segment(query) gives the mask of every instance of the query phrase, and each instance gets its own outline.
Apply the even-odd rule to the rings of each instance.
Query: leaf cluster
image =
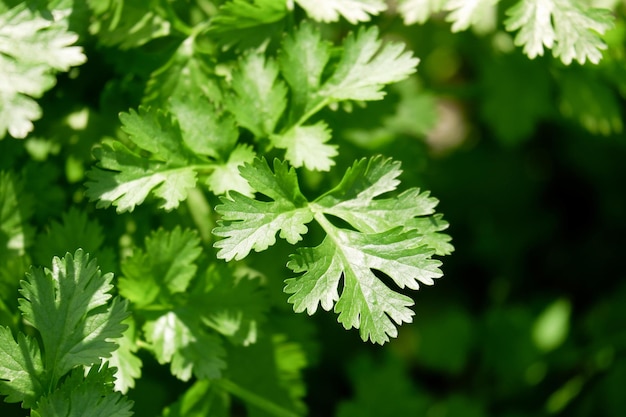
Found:
[[[9,327],[0,326],[0,393],[6,396],[7,402],[21,402],[23,407],[32,409],[32,414],[39,416],[80,416],[86,414],[108,416],[131,416],[132,403],[113,390],[114,370],[102,362],[102,358],[109,357],[117,346],[113,341],[121,337],[126,327],[122,322],[127,316],[127,302],[111,295],[113,274],[102,275],[95,261],[80,249],[73,255],[69,254],[62,258],[54,257],[51,269],[33,268],[21,284],[20,309],[27,323],[39,332],[37,338],[19,331],[16,341]],[[90,371],[85,374],[84,367],[91,367]]]

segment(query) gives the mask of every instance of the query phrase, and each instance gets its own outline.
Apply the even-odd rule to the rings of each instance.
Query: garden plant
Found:
[[[449,417],[626,416],[626,289],[622,256],[626,228],[626,137],[623,131],[626,91],[626,2],[617,0],[0,0],[0,415],[49,417],[404,416]]]

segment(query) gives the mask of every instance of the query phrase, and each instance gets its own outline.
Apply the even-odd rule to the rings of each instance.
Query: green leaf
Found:
[[[291,93],[290,111],[292,122],[296,122],[312,105],[320,86],[323,71],[330,58],[331,52],[331,44],[322,40],[320,31],[307,22],[303,22],[297,30],[291,35],[286,37],[282,43],[278,61],[282,75],[289,85]]]
[[[21,333],[18,334],[17,344],[9,328],[0,326],[0,395],[6,395],[5,402],[23,402],[22,407],[31,408],[44,391],[43,364],[40,350],[36,340]]]
[[[171,371],[175,376],[184,381],[189,380],[193,373],[198,379],[219,378],[222,370],[225,366],[224,357],[225,353],[221,341],[218,337],[203,330],[201,323],[195,312],[180,311],[169,311],[154,320],[149,320],[144,326],[144,331],[147,340],[150,344],[158,361],[162,364],[171,363]]]
[[[272,58],[266,59],[264,55],[250,52],[243,57],[237,70],[233,72],[231,84],[232,94],[224,97],[229,110],[235,117],[239,125],[249,130],[257,137],[266,137],[273,133],[277,123],[286,107],[287,103],[286,95],[287,89],[283,82],[278,79],[278,66]]]
[[[228,191],[236,191],[242,194],[249,196],[253,195],[253,190],[248,184],[246,180],[242,178],[238,169],[246,163],[251,163],[254,159],[257,156],[252,147],[248,145],[240,144],[235,147],[230,154],[227,161],[216,165],[213,171],[207,179],[207,184],[212,192],[217,195],[224,194]]]
[[[524,46],[524,52],[531,60],[537,56],[543,56],[544,46],[548,48],[552,48],[554,44],[556,36],[551,21],[551,16],[554,6],[554,1],[526,0],[519,2],[507,11],[508,18],[505,22],[505,26],[508,31],[520,30],[515,39],[516,46]]]
[[[416,23],[423,24],[434,14],[442,11],[447,0],[398,0],[398,12],[402,17],[405,25],[410,25]]]
[[[226,417],[230,416],[230,399],[227,393],[208,380],[198,380],[172,405],[165,408],[162,415],[164,417],[204,417],[209,415],[213,417]]]
[[[161,207],[167,210],[177,208],[181,201],[187,198],[188,189],[195,187],[196,181],[196,173],[191,163],[197,161],[195,156],[183,141],[178,127],[165,113],[140,108],[138,113],[131,109],[129,113],[123,113],[119,116],[123,124],[123,130],[129,135],[129,139],[142,150],[152,154],[150,159],[140,156],[139,152],[131,150],[120,142],[114,141],[105,141],[100,149],[96,149],[95,155],[99,162],[98,167],[93,168],[88,175],[90,179],[86,184],[87,188],[86,195],[93,201],[97,201],[96,207],[116,206],[118,212],[131,211],[145,200],[147,196],[151,193],[162,200]]]
[[[501,0],[474,0],[470,1],[462,0],[447,0],[444,7],[449,13],[446,20],[452,23],[451,32],[457,32],[465,30],[471,26],[482,32],[490,31],[494,29],[496,25],[496,20],[497,14],[496,5]]]
[[[221,386],[231,385],[233,381],[239,389],[235,390],[229,390],[246,402],[247,415],[251,417],[288,416],[306,415],[306,408],[302,402],[302,370],[306,363],[303,359],[301,349],[298,344],[288,340],[282,334],[266,334],[255,343],[249,346],[234,346],[229,350],[228,361],[228,380],[220,381]],[[252,395],[262,401],[250,401]],[[274,412],[270,412],[269,404]]]
[[[280,334],[274,334],[273,341],[275,352],[275,356],[279,385],[288,392],[289,396],[298,409],[302,410],[306,410],[306,405],[303,401],[305,398],[307,391],[303,378],[303,371],[309,364],[309,360],[301,344],[288,339],[286,335]]]
[[[155,156],[163,160],[181,163],[186,162],[191,153],[189,149],[181,146],[183,141],[178,127],[166,113],[140,107],[138,113],[132,109],[127,113],[121,113],[120,118],[122,125],[122,129],[129,137],[131,141],[143,150],[150,152]]]
[[[102,269],[110,271],[116,267],[115,255],[111,249],[103,246],[104,242],[104,231],[101,225],[95,220],[89,219],[86,213],[73,207],[61,216],[61,222],[53,221],[44,235],[38,236],[34,246],[34,261],[38,264],[44,264],[55,256],[62,256],[69,250],[74,251],[81,248],[87,253],[96,254]]]
[[[322,121],[312,125],[303,125],[309,118],[327,105],[338,101],[353,100],[380,100],[384,95],[382,89],[385,85],[405,78],[414,71],[418,61],[400,45],[391,43],[382,44],[375,27],[368,30],[363,29],[356,35],[350,34],[344,42],[344,53],[331,76],[322,84],[322,76],[330,58],[330,44],[321,40],[320,31],[310,24],[304,23],[293,34],[284,40],[278,59],[281,72],[291,89],[291,99],[285,127],[280,132],[272,133],[284,109],[284,86],[277,78],[273,61],[268,61],[268,69],[262,68],[263,58],[257,56],[257,73],[268,73],[255,82],[264,86],[266,98],[272,92],[275,96],[275,119],[262,118],[263,109],[272,107],[262,103],[256,110],[246,109],[242,99],[230,105],[232,112],[239,112],[238,122],[259,137],[269,137],[273,146],[286,150],[285,157],[296,167],[304,166],[308,169],[326,171],[334,164],[333,159],[337,154],[336,146],[327,144],[331,136],[327,124]],[[253,97],[247,107],[252,106],[262,94],[253,92],[244,93],[244,88],[240,88],[239,97]],[[265,120],[268,126],[260,125]],[[244,117],[256,117],[249,120]]]
[[[197,94],[190,94],[185,97],[174,97],[170,98],[171,111],[178,121],[184,141],[193,153],[209,156],[216,159],[227,158],[235,146],[239,135],[234,118],[229,114],[220,114],[216,107],[205,96]]]
[[[135,387],[135,381],[141,377],[141,372],[142,360],[134,354],[139,348],[136,334],[135,323],[130,317],[123,322],[128,327],[123,336],[115,341],[118,345],[117,349],[113,351],[111,357],[105,360],[109,367],[116,369],[114,386],[115,390],[124,394],[128,392],[128,389]]]
[[[7,257],[1,257],[0,260],[2,266],[0,269],[0,325],[7,325],[12,326],[16,324],[20,321],[20,317],[17,306],[18,304],[17,297],[18,299],[19,278],[24,276],[30,266],[30,259],[26,255],[22,256],[16,256],[10,255]]]
[[[317,199],[316,203],[324,207],[324,212],[341,218],[349,223],[358,230],[367,233],[377,233],[389,230],[399,225],[405,225],[414,217],[431,215],[438,203],[437,199],[430,197],[428,192],[421,193],[419,189],[413,188],[393,198],[374,199],[382,194],[395,190],[400,182],[397,178],[401,173],[400,163],[378,157],[368,160],[362,159],[349,168],[338,186]]]
[[[205,97],[215,102],[221,102],[221,92],[218,87],[214,72],[215,64],[209,55],[198,46],[198,37],[187,37],[179,46],[164,64],[151,73],[142,100],[143,105],[159,108],[167,108],[172,100],[186,101],[191,97]]]
[[[602,35],[614,26],[614,19],[610,10],[590,8],[583,11],[577,4],[569,2],[570,8],[560,9],[563,5],[558,4],[559,8],[555,9],[554,13],[556,38],[557,42],[553,50],[554,57],[560,57],[562,62],[569,65],[574,59],[583,65],[587,59],[596,65],[602,57],[601,50],[605,50],[607,46],[598,34]]]
[[[209,32],[214,34],[223,45],[227,47],[238,45],[243,49],[259,45],[271,36],[280,32],[282,28],[282,21],[287,14],[287,3],[283,1],[269,0],[233,0],[223,4],[210,23]]]
[[[334,73],[324,84],[319,92],[321,96],[333,101],[350,100],[381,100],[385,94],[382,90],[384,85],[403,80],[415,71],[419,60],[413,56],[411,52],[404,50],[404,45],[397,43],[387,43],[383,45],[380,39],[377,27],[373,26],[369,28],[361,28],[356,34],[350,33],[344,42],[344,51]]]
[[[126,327],[122,322],[127,316],[126,303],[111,295],[113,275],[109,273],[102,276],[95,260],[90,260],[88,255],[79,249],[73,256],[69,253],[63,258],[54,257],[51,270],[33,267],[22,285],[21,292],[24,298],[20,299],[20,308],[25,318],[40,332],[44,355],[44,364],[54,383],[75,366],[88,365],[99,362],[100,358],[108,357],[117,345],[110,340],[121,337]]]
[[[218,225],[213,231],[214,235],[226,238],[215,243],[214,247],[218,248],[217,257],[228,261],[244,259],[252,249],[258,252],[265,250],[276,242],[275,235],[280,231],[280,237],[292,244],[298,242],[307,231],[306,224],[312,220],[313,216],[310,210],[303,206],[307,201],[299,190],[295,170],[275,159],[273,173],[265,160],[256,159],[252,164],[246,164],[240,170],[241,174],[249,183],[252,188],[274,200],[269,202],[261,202],[233,191],[228,197],[221,197],[222,204],[216,207],[216,211],[221,215]]]
[[[134,403],[112,389],[113,371],[105,365],[102,369],[92,368],[85,378],[83,375],[84,371],[76,368],[55,392],[42,398],[32,412],[33,417],[82,417],[87,415],[91,417],[129,417],[133,415],[132,408]]]
[[[433,131],[440,117],[440,113],[438,99],[433,93],[422,90],[416,78],[410,78],[399,83],[392,85],[390,89],[400,96],[397,105],[388,116],[384,116],[378,126],[374,127],[359,123],[354,127],[342,131],[339,136],[344,137],[361,148],[370,151],[377,151],[387,147],[402,137],[410,136],[422,140]],[[379,102],[377,108],[371,107],[357,111],[366,113],[361,115],[355,113],[354,118],[358,120],[378,115],[381,110],[386,110],[390,108],[389,104]]]
[[[72,10],[61,10],[47,11],[29,7],[25,2],[18,5],[0,15],[0,72],[2,79],[0,86],[0,140],[8,133],[15,138],[25,138],[33,128],[32,121],[41,117],[42,111],[34,99],[41,97],[43,93],[53,87],[56,82],[54,75],[56,71],[68,71],[71,67],[83,64],[86,58],[79,46],[71,46],[78,39],[77,35],[69,31],[67,17]]]
[[[193,291],[192,299],[188,302],[201,314],[203,323],[230,339],[234,343],[248,345],[256,342],[260,325],[265,321],[265,317],[269,308],[269,302],[265,293],[260,286],[259,279],[255,279],[246,275],[242,276],[235,275],[236,271],[219,264],[213,264],[207,269],[206,273],[202,275],[199,283]]]
[[[418,217],[409,220],[405,226],[405,228],[418,230],[421,236],[422,243],[434,251],[436,255],[442,256],[451,254],[454,250],[454,246],[450,243],[451,239],[450,236],[441,232],[445,230],[449,227],[449,223],[443,219],[443,214],[435,214],[427,217]]]
[[[327,144],[331,137],[330,131],[325,122],[320,122],[309,126],[295,126],[284,133],[272,136],[271,141],[277,148],[286,149],[285,158],[295,167],[299,167],[303,166],[310,170],[327,171],[335,164],[332,158],[338,155],[337,145],[331,145]]]
[[[215,243],[219,257],[227,260],[244,258],[253,249],[261,251],[275,243],[275,235],[279,230],[281,237],[294,245],[307,231],[306,223],[315,218],[326,234],[322,243],[314,248],[300,248],[286,265],[301,276],[286,280],[285,292],[292,294],[289,299],[297,313],[305,310],[312,315],[320,304],[326,311],[334,306],[340,321],[346,328],[360,328],[362,339],[381,344],[398,334],[395,325],[412,321],[413,312],[408,308],[414,303],[410,298],[387,287],[377,274],[385,274],[400,288],[418,289],[420,282],[429,285],[442,274],[438,267],[442,263],[431,258],[434,253],[445,254],[452,250],[447,236],[434,237],[448,225],[433,214],[436,201],[417,189],[410,189],[394,197],[375,199],[380,196],[394,191],[399,183],[397,179],[401,172],[399,164],[379,157],[358,161],[348,171],[339,185],[310,204],[300,192],[294,170],[275,160],[273,173],[265,162],[258,160],[241,168],[242,176],[248,180],[252,188],[274,200],[269,202],[256,200],[234,193],[215,209],[222,217],[213,234],[226,238]],[[328,220],[327,215],[338,217],[357,230],[350,230],[336,226]],[[338,289],[343,278],[343,292],[339,294]]]
[[[520,30],[515,39],[515,45],[524,46],[524,51],[531,59],[543,55],[544,47],[553,49],[553,55],[560,58],[563,63],[569,65],[574,59],[582,65],[588,60],[596,65],[602,57],[601,51],[606,49],[606,44],[598,37],[613,27],[613,19],[609,10],[603,9],[585,8],[577,2],[570,0],[522,0],[506,12],[510,16],[505,22],[506,30],[511,31]]]
[[[333,22],[338,20],[342,17],[352,24],[369,21],[372,15],[376,15],[386,10],[388,5],[382,0],[295,0],[297,4],[305,10],[309,16],[316,20],[326,22]]]
[[[155,1],[137,0],[109,1],[105,7],[94,0],[87,0],[97,17],[93,19],[89,28],[90,33],[96,35],[100,43],[109,46],[118,46],[121,50],[135,48],[150,42],[151,40],[168,36],[171,31],[171,23],[162,17],[155,9],[157,5]]]
[[[397,229],[377,234],[364,234],[336,228],[327,228],[332,231],[319,247],[300,249],[287,265],[296,273],[304,273],[299,277],[286,280],[285,292],[292,294],[289,299],[296,312],[306,311],[313,315],[319,303],[325,310],[330,310],[336,302],[335,312],[339,313],[338,321],[347,329],[354,328],[360,329],[362,340],[382,344],[398,334],[395,324],[412,321],[413,311],[408,307],[414,304],[411,298],[389,289],[373,271],[379,271],[387,275],[401,288],[419,289],[419,282],[432,286],[434,279],[442,276],[439,261],[431,259],[432,251],[424,245],[421,238],[415,231],[403,232]],[[343,277],[343,291],[338,295],[338,288]]]
[[[29,221],[33,213],[33,200],[30,195],[25,189],[22,181],[17,176],[10,172],[0,171],[0,260],[4,260],[9,256],[16,256],[23,255],[25,251],[32,243],[34,231],[30,225]]]
[[[160,303],[167,303],[171,295],[185,292],[197,270],[196,262],[201,253],[200,240],[195,232],[188,230],[183,230],[178,226],[170,232],[160,228],[145,239],[145,251],[137,249],[133,255],[123,261],[121,266],[122,274],[118,283],[120,294],[129,300],[139,308],[143,308]]]

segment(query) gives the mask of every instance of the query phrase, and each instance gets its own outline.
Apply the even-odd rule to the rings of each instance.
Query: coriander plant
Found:
[[[612,91],[591,110],[577,108],[568,79],[589,78],[587,67],[600,63],[612,39],[604,37],[614,26],[613,11],[570,0],[465,1],[447,0],[156,0],[20,1],[0,0],[0,393],[10,415],[28,408],[31,416],[52,417],[157,415],[166,416],[303,416],[310,407],[304,373],[320,359],[321,339],[329,316],[348,331],[339,337],[363,339],[360,344],[387,345],[414,319],[417,290],[442,277],[446,258],[454,249],[421,164],[437,152],[425,145],[438,125],[438,97],[463,93],[441,90],[419,78],[423,50],[432,74],[434,47],[412,44],[411,28],[436,24],[446,43],[469,37],[487,53],[482,71],[488,93],[479,111],[504,144],[521,142],[552,109],[532,105],[534,99],[545,103],[542,89],[524,92],[510,111],[489,88],[490,72],[502,64],[497,54],[509,54],[527,66],[541,59],[553,66],[545,84],[560,84],[560,109],[565,119],[576,119],[591,132],[609,133],[622,130],[620,115],[611,116]],[[356,404],[338,408],[338,415],[365,415]],[[515,130],[501,120],[520,116]],[[515,112],[527,99],[533,111]],[[507,77],[507,69],[496,70],[495,77]]]

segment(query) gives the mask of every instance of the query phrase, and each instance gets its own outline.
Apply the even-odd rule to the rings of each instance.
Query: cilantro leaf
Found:
[[[75,251],[80,248],[89,253],[98,255],[99,264],[103,270],[112,271],[116,266],[115,255],[111,249],[104,246],[104,231],[102,227],[97,221],[89,219],[86,213],[73,207],[61,216],[61,222],[53,221],[44,235],[38,236],[34,246],[34,261],[38,264],[44,264],[55,256],[62,256],[69,250]]]
[[[394,197],[379,198],[397,189],[400,172],[399,163],[380,157],[357,161],[346,173],[338,186],[311,202],[305,200],[299,189],[295,171],[287,169],[286,164],[274,160],[274,173],[260,160],[245,165],[240,171],[252,188],[275,201],[263,202],[235,194],[215,209],[223,217],[213,234],[226,238],[215,243],[219,257],[229,260],[244,258],[252,248],[260,252],[274,243],[276,231],[290,243],[295,244],[307,230],[306,224],[314,218],[327,235],[316,248],[299,248],[286,265],[300,276],[286,280],[285,292],[291,294],[289,301],[297,312],[305,311],[312,315],[320,304],[327,311],[334,306],[340,321],[346,328],[360,328],[362,339],[381,344],[398,334],[395,325],[412,321],[413,312],[408,308],[414,303],[411,299],[387,287],[377,274],[385,274],[400,288],[419,289],[419,283],[430,285],[441,275],[440,261],[431,258],[433,254],[447,254],[452,250],[447,235],[436,236],[448,226],[434,212],[437,201],[414,187]],[[328,215],[340,218],[356,230],[351,230],[337,226],[328,219]],[[339,294],[340,280],[343,280],[343,291]]]
[[[228,157],[228,160],[215,166],[213,171],[205,181],[213,193],[218,194],[224,194],[228,191],[232,190],[248,196],[252,195],[253,191],[246,181],[239,175],[239,167],[245,163],[249,163],[253,161],[256,155],[251,146],[240,144],[233,149]]]
[[[235,119],[230,113],[219,110],[215,104],[210,102],[205,95],[191,92],[184,97],[174,97],[170,99],[170,110],[178,119],[183,137],[191,150],[198,155],[205,155],[215,160],[213,169],[205,181],[211,191],[217,195],[225,193],[230,190],[234,190],[250,196],[252,191],[245,180],[239,176],[238,167],[245,162],[251,162],[256,155],[252,147],[244,144],[237,144],[239,134]]]
[[[170,110],[178,121],[184,141],[194,153],[220,159],[227,157],[235,146],[239,135],[234,118],[228,113],[221,114],[213,104],[204,95],[196,94],[190,94],[183,97],[171,97],[170,102]]]
[[[496,4],[501,0],[447,0],[444,8],[450,12],[445,20],[452,22],[451,32],[457,32],[465,30],[472,26],[480,30],[491,29],[495,28],[496,12]]]
[[[416,23],[422,24],[426,22],[430,16],[443,10],[445,4],[447,0],[398,0],[398,11],[402,17],[405,25],[410,25]]]
[[[6,395],[6,402],[23,402],[23,407],[29,408],[34,404],[44,391],[44,369],[40,349],[35,339],[19,332],[17,342],[14,340],[10,329],[0,325],[0,395]]]
[[[306,200],[299,190],[295,170],[288,167],[286,163],[275,159],[273,173],[265,160],[255,159],[252,165],[247,164],[240,168],[241,174],[249,183],[252,188],[274,200],[269,202],[262,202],[235,192],[221,199],[222,204],[216,207],[216,211],[222,216],[213,232],[217,236],[226,237],[213,245],[219,249],[217,257],[228,261],[243,259],[253,249],[259,253],[275,243],[275,234],[280,231],[280,237],[293,244],[299,241],[308,230],[306,226],[313,218],[311,211],[305,206]]]
[[[100,165],[92,169],[88,175],[91,180],[86,183],[87,189],[86,195],[93,201],[97,200],[97,207],[117,206],[117,212],[132,211],[136,205],[141,204],[150,192],[163,200],[161,207],[167,210],[175,209],[187,196],[187,190],[194,187],[196,183],[196,172],[191,164],[197,161],[195,156],[182,139],[178,126],[162,112],[153,111],[140,107],[139,114],[131,109],[129,113],[120,114],[125,132],[129,134],[129,139],[141,149],[153,154],[149,160],[117,141],[106,141],[95,153]]]
[[[286,150],[285,157],[296,167],[304,166],[308,169],[326,171],[334,164],[333,159],[337,154],[336,146],[327,144],[331,137],[327,124],[322,121],[306,126],[307,120],[325,106],[348,100],[380,100],[384,95],[382,89],[385,85],[405,78],[413,72],[418,61],[399,44],[387,43],[383,44],[375,27],[348,36],[344,42],[344,52],[339,62],[323,83],[322,78],[330,58],[331,46],[321,38],[320,31],[310,24],[303,23],[294,33],[283,41],[277,61],[258,52],[250,52],[245,55],[232,75],[230,85],[232,92],[224,97],[227,108],[234,115],[238,125],[251,131],[257,139],[268,138],[272,146]],[[287,87],[278,75],[285,79],[290,88],[291,96],[287,107]],[[279,121],[283,122],[280,130],[276,131]],[[288,114],[284,117],[285,108],[289,108]]]
[[[101,7],[105,4],[91,0],[87,1],[98,18],[93,19],[89,31],[93,34],[97,34],[99,40],[103,45],[112,46],[117,45],[121,50],[139,47],[154,39],[168,36],[171,31],[171,23],[162,17],[154,10],[155,6],[152,2],[142,0],[106,1],[106,7]]]
[[[83,64],[86,58],[79,46],[71,46],[78,39],[77,35],[68,31],[67,17],[71,10],[56,10],[42,13],[23,2],[0,15],[0,71],[2,78],[0,85],[0,140],[8,133],[16,138],[24,138],[34,128],[32,121],[38,119],[42,113],[40,108],[34,99],[42,96],[44,92],[53,87],[56,81],[54,75],[58,71],[67,71],[70,67]]]
[[[410,78],[390,87],[392,91],[400,97],[392,112],[387,116],[382,117],[381,124],[375,128],[362,124],[343,130],[341,136],[363,149],[371,151],[379,150],[397,140],[399,136],[408,136],[421,139],[427,136],[435,127],[439,118],[438,104],[436,96],[432,93],[423,90],[416,78]],[[384,104],[378,109],[388,109],[390,105]]]
[[[555,33],[552,25],[551,18],[552,12],[555,5],[552,0],[546,1],[533,0],[529,1],[521,1],[507,11],[508,18],[505,22],[506,30],[511,31],[520,30],[515,39],[515,43],[519,46],[524,44],[524,52],[532,59],[538,56],[543,56],[543,47],[552,48],[555,40]]]
[[[614,18],[609,10],[596,8],[584,10],[584,12],[573,3],[569,3],[573,6],[568,10],[555,9],[555,28],[557,43],[553,50],[554,57],[560,57],[563,63],[570,64],[574,59],[583,65],[587,59],[596,65],[602,57],[601,50],[607,49],[606,44],[599,38],[598,34],[603,34],[614,26]]]
[[[22,286],[21,292],[24,298],[20,299],[20,309],[25,317],[41,334],[44,363],[51,376],[53,384],[75,366],[96,364],[103,357],[108,357],[117,346],[110,340],[121,337],[126,326],[121,323],[127,315],[126,303],[108,293],[112,290],[112,274],[101,275],[95,260],[90,260],[88,255],[79,249],[73,256],[69,253],[63,258],[54,257],[51,270],[38,268],[32,268]]]
[[[411,299],[390,289],[375,275],[374,270],[380,271],[391,277],[400,288],[419,289],[418,280],[431,286],[434,279],[443,275],[438,268],[440,262],[430,258],[433,252],[423,244],[421,236],[414,232],[402,232],[398,229],[376,234],[364,234],[336,228],[321,245],[313,249],[300,249],[287,265],[296,273],[305,273],[299,277],[286,280],[285,292],[293,294],[289,299],[297,313],[306,310],[310,314],[315,312],[319,303],[328,311],[336,301],[335,312],[339,313],[338,319],[346,329],[354,327],[360,329],[362,339],[382,344],[388,340],[388,336],[397,337],[397,331],[392,321],[398,324],[412,321],[413,313],[408,307],[414,304]],[[341,277],[344,281],[342,295],[338,295],[337,290]]]
[[[284,17],[287,11],[286,3],[273,0],[254,0],[250,1],[242,0],[233,0],[222,5],[218,13],[211,22],[214,31],[219,32],[228,30],[248,28],[257,26],[262,23],[267,23],[276,21]]]
[[[309,16],[316,20],[326,22],[333,22],[339,20],[340,16],[345,18],[349,23],[355,24],[371,20],[371,15],[376,15],[388,8],[383,0],[295,0],[297,4],[303,8]]]
[[[266,61],[265,55],[250,52],[243,57],[237,70],[233,73],[231,82],[232,94],[226,96],[225,101],[229,110],[235,117],[239,125],[249,130],[257,137],[266,137],[273,133],[277,123],[287,105],[286,93],[287,89],[283,82],[278,79],[279,68],[275,61],[269,57]]]
[[[123,323],[128,326],[122,337],[115,340],[118,345],[117,349],[113,351],[111,357],[103,361],[108,364],[112,369],[116,368],[114,386],[115,390],[124,394],[128,391],[129,388],[134,388],[135,384],[135,380],[141,377],[141,372],[142,360],[134,354],[139,348],[137,342],[135,323],[129,316]]]
[[[285,158],[295,167],[305,166],[309,170],[327,171],[335,164],[332,158],[338,155],[337,146],[327,144],[331,137],[328,126],[323,122],[319,122],[309,126],[295,126],[282,134],[273,135],[271,138],[273,144],[278,148],[286,149]]]
[[[570,0],[522,0],[506,12],[510,16],[505,22],[506,30],[511,31],[520,30],[515,39],[515,44],[519,46],[524,45],[524,51],[531,59],[543,55],[544,46],[553,49],[553,55],[560,58],[564,64],[568,65],[575,59],[582,65],[588,60],[596,65],[602,57],[601,50],[606,49],[606,44],[597,36],[603,34],[613,26],[613,18],[608,10],[591,8],[583,9],[582,5]]]
[[[235,271],[222,265],[212,264],[202,276],[197,286],[194,290],[189,303],[195,307],[201,314],[203,323],[230,339],[234,343],[248,345],[256,342],[258,334],[258,329],[265,318],[269,305],[266,299],[266,295],[262,290],[259,284],[259,280],[246,276],[234,276]]]
[[[215,34],[220,42],[227,47],[238,45],[245,48],[257,45],[280,30],[282,21],[287,16],[287,3],[283,1],[269,0],[234,0],[223,4],[210,22],[209,32]]]
[[[197,269],[195,262],[201,253],[200,240],[194,232],[177,227],[170,232],[160,228],[145,239],[145,251],[137,249],[133,255],[123,261],[121,266],[122,272],[118,285],[120,294],[131,301],[139,308],[160,303],[166,303],[173,294],[185,292],[196,273]]]
[[[220,386],[228,386],[233,384],[262,398],[269,400],[285,411],[271,413],[252,402],[246,402],[247,415],[251,417],[266,417],[270,415],[306,415],[306,408],[302,401],[302,397],[305,393],[302,389],[302,379],[301,370],[306,364],[300,345],[288,340],[281,334],[265,334],[257,342],[249,346],[234,346],[229,350],[228,361],[228,380],[219,381]]]
[[[441,256],[450,254],[455,250],[451,242],[451,236],[441,233],[449,227],[449,223],[443,219],[443,214],[435,214],[427,217],[417,217],[409,220],[406,226],[407,229],[413,229],[418,230],[421,235],[422,244],[433,250],[435,254]]]
[[[147,151],[164,160],[181,163],[186,162],[192,154],[184,142],[180,130],[166,113],[140,107],[138,112],[131,109],[128,113],[121,113],[120,118],[122,125],[122,130],[128,134],[130,140],[143,150]]]
[[[171,363],[171,372],[180,379],[186,381],[191,378],[192,374],[201,379],[212,378],[219,378],[225,365],[223,358],[225,353],[219,338],[204,331],[198,317],[191,317],[194,313],[181,310],[169,311],[155,319],[147,321],[144,327],[146,338],[151,345],[157,359],[162,364]]]
[[[368,233],[377,233],[387,231],[399,225],[403,225],[411,219],[418,216],[425,216],[433,214],[438,201],[430,196],[428,192],[420,193],[420,190],[415,188],[408,190],[394,198],[386,199],[374,199],[382,194],[395,190],[400,181],[396,178],[401,174],[400,163],[378,157],[368,160],[360,160],[347,170],[340,184],[316,200],[317,204],[324,207],[324,212],[341,218],[345,220],[358,230]]]
[[[200,378],[218,377],[223,363],[221,358],[224,354],[221,342],[216,336],[206,332],[197,313],[191,311],[185,296],[197,271],[197,261],[201,253],[200,240],[195,232],[177,227],[170,232],[160,229],[148,236],[145,241],[145,250],[137,249],[133,255],[122,262],[122,275],[118,283],[120,294],[129,299],[145,319],[143,330],[146,340],[151,346],[160,364],[170,363],[172,373],[182,380],[188,380],[193,374]]]
[[[231,415],[230,410],[230,396],[211,381],[207,380],[196,380],[190,388],[185,391],[174,404],[167,406],[163,411],[162,417],[202,417],[206,416],[219,417],[228,417]]]
[[[387,43],[383,45],[376,26],[368,28],[361,28],[356,34],[350,33],[344,42],[344,51],[334,73],[324,84],[319,92],[321,96],[333,101],[350,100],[379,100],[383,98],[385,93],[381,91],[384,85],[402,80],[415,72],[419,60],[413,56],[411,52],[404,50],[404,45],[397,43]]]
[[[323,71],[330,58],[332,45],[328,42],[322,40],[320,31],[315,29],[313,25],[304,22],[293,34],[286,37],[283,42],[278,59],[281,73],[289,85],[291,94],[290,109],[291,121],[295,123],[310,108],[313,103],[320,86]]]
[[[221,101],[221,93],[212,69],[214,65],[210,56],[197,46],[198,39],[194,37],[187,37],[179,46],[165,63],[150,74],[142,100],[142,105],[160,108],[167,108],[172,100],[186,101],[190,96],[194,99],[202,96],[217,102]]]
[[[33,200],[24,188],[23,182],[15,175],[10,172],[0,171],[0,259],[5,259],[9,256],[19,255],[23,255],[26,249],[32,244],[34,232],[29,224],[29,220],[33,213]]]
[[[84,372],[81,368],[74,369],[57,390],[41,399],[31,414],[35,417],[82,417],[88,415],[92,417],[129,417],[133,415],[132,408],[133,402],[124,397],[120,393],[112,391],[113,370],[105,365],[100,369],[93,366],[85,378]]]

